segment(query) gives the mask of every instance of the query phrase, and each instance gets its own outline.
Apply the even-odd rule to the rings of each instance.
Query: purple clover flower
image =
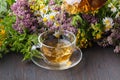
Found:
[[[73,26],[72,27],[71,21],[72,23],[72,18],[70,18],[68,17],[67,19],[67,14],[64,12],[62,15],[61,13],[55,16],[55,20],[60,24],[59,26],[55,26],[54,23],[54,21],[48,21],[46,24],[48,29],[51,30],[57,30],[62,29],[70,31],[74,33],[77,33],[77,29]]]
[[[83,19],[87,21],[87,22],[91,24],[96,24],[94,23],[98,22],[98,18],[97,18],[94,16],[90,14],[82,14]]]
[[[11,6],[11,10],[12,10],[16,17],[16,21],[14,25],[13,26],[14,29],[20,33],[24,33],[23,32],[25,29],[30,32],[35,32],[38,26],[37,20],[34,16],[32,12],[31,14],[30,8],[28,2],[28,0],[17,0],[16,3],[15,3]]]

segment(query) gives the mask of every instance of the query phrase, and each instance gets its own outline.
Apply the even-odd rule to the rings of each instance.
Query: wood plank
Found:
[[[38,67],[34,64],[31,62],[22,62],[22,56],[21,54],[17,54],[13,53],[7,55],[3,57],[4,58],[0,60],[0,80],[120,80],[120,75],[119,77],[120,71],[120,54],[117,54],[113,53],[113,49],[112,48],[108,48],[92,47],[94,48],[90,48],[82,50],[83,52],[83,58],[81,63],[80,63],[76,66],[70,69],[61,71],[56,71],[46,70],[42,68]]]

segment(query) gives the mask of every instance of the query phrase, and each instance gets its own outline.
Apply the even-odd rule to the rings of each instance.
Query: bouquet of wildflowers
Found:
[[[62,29],[67,30],[72,32],[76,35],[77,39],[77,43],[75,44],[81,48],[86,48],[94,43],[96,43],[101,46],[105,47],[111,45],[115,47],[114,52],[118,53],[120,50],[120,1],[114,0],[103,0],[100,2],[96,0],[91,0],[93,1],[87,0],[19,0],[10,2],[9,0],[4,1],[6,2],[5,6],[7,6],[6,8],[6,12],[1,11],[2,15],[3,14],[0,20],[0,54],[2,55],[3,51],[4,52],[8,53],[10,51],[23,53],[24,55],[24,59],[29,59],[31,55],[31,49],[32,45],[36,44],[38,35],[43,32],[49,30],[57,30]],[[38,51],[33,52],[36,54],[37,52]]]

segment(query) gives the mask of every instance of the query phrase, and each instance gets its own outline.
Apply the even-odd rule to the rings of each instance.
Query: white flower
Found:
[[[41,15],[42,17],[45,13],[46,15],[49,10],[49,6],[43,6],[40,10]]]
[[[66,4],[73,5],[75,3],[80,3],[82,1],[80,0],[64,0],[68,3]]]
[[[52,12],[49,14],[44,14],[43,17],[43,22],[46,22],[51,20],[54,21],[55,19],[56,14],[59,14],[56,12]]]
[[[105,17],[103,20],[103,24],[108,25],[112,25],[113,27],[113,19],[109,17]]]
[[[53,12],[49,14],[49,20],[54,20],[57,13],[58,12]]]
[[[111,10],[114,14],[117,10],[117,9],[111,2],[108,6],[108,7],[112,9]]]
[[[120,12],[118,12],[115,17],[116,18],[120,17]]]
[[[103,24],[105,25],[105,31],[107,31],[111,29],[114,24],[113,21],[113,19],[109,17],[105,17],[103,20]]]

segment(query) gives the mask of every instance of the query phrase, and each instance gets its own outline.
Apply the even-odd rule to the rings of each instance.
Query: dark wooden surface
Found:
[[[106,48],[95,47],[91,48],[83,50],[83,58],[81,63],[80,63],[76,66],[70,69],[61,71],[56,71],[46,70],[42,68],[38,67],[31,62],[22,62],[22,56],[19,54],[14,54],[14,53],[6,55],[3,59],[0,60],[0,80],[120,80],[120,54],[117,54],[113,53],[113,49],[111,48]]]

